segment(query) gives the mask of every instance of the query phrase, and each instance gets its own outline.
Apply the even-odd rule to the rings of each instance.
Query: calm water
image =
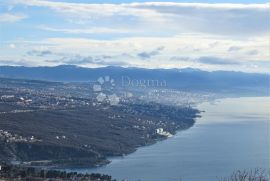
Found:
[[[243,98],[225,99],[219,100],[214,103],[204,103],[197,107],[201,110],[207,111],[202,114],[202,118],[198,118],[195,126],[185,131],[180,132],[172,138],[147,147],[140,148],[134,153],[124,157],[112,159],[112,163],[106,166],[97,169],[79,170],[81,171],[105,173],[111,175],[117,179],[126,179],[133,181],[141,179],[143,181],[176,181],[181,179],[184,181],[208,181],[217,180],[215,176],[226,176],[236,169],[251,168],[259,167],[266,168],[270,168],[270,117],[269,113],[270,107],[270,98]]]

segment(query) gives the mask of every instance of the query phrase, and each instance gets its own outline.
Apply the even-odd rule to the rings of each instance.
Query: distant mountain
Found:
[[[88,81],[96,81],[99,77],[110,76],[116,81],[117,85],[123,84],[123,79],[125,84],[128,84],[128,80],[134,80],[135,84],[139,80],[143,81],[151,80],[166,81],[167,88],[179,89],[187,91],[196,91],[225,92],[230,92],[242,94],[249,93],[269,95],[269,74],[250,73],[227,71],[217,71],[209,72],[191,68],[183,69],[154,69],[132,68],[125,68],[112,66],[100,68],[85,68],[72,65],[61,65],[54,67],[34,67],[12,66],[0,66],[0,77],[9,78],[29,79],[53,81],[75,82]]]

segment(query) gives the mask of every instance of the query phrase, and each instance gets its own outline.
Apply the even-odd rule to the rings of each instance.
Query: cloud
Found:
[[[211,69],[215,70],[227,67],[230,65],[240,68],[237,63],[250,64],[254,64],[259,61],[264,61],[269,59],[268,50],[269,46],[267,36],[263,37],[246,39],[228,39],[221,36],[216,36],[201,34],[201,35],[186,34],[172,37],[136,37],[107,40],[105,39],[99,40],[88,38],[76,38],[58,37],[45,39],[37,41],[13,42],[8,42],[18,45],[15,51],[9,48],[3,50],[2,56],[6,59],[11,59],[16,55],[15,59],[19,59],[23,57],[28,61],[36,62],[39,65],[54,65],[61,61],[72,64],[76,62],[82,65],[90,67],[99,65],[101,66],[117,64],[117,65],[142,67],[147,68],[174,68],[186,66],[193,67],[204,65],[211,65]],[[233,46],[242,47],[241,51],[233,51],[228,54],[228,49]],[[246,52],[256,50],[260,53],[251,56]],[[82,56],[76,59],[75,55]],[[257,69],[264,68],[259,65]],[[213,44],[216,46],[208,47]],[[199,57],[202,57],[199,62]]]
[[[45,7],[49,8],[59,13],[61,13],[65,15],[69,18],[78,22],[97,20],[97,19],[115,16],[129,16],[131,15],[136,16],[140,16],[143,14],[146,16],[150,16],[151,13],[147,10],[138,9],[129,7],[123,4],[107,4],[101,3],[103,4],[85,3],[77,3],[61,2],[57,2],[42,0],[15,0],[14,3],[16,4],[20,4],[28,6]]]
[[[0,65],[5,65],[20,66],[31,66],[31,63],[28,63],[30,62],[24,59],[16,60],[14,60],[0,59]],[[1,71],[0,69],[0,73],[1,75]]]
[[[87,28],[81,29],[74,29],[62,28],[56,28],[45,26],[39,26],[38,28],[43,30],[55,32],[59,32],[71,34],[102,34],[117,33],[129,33],[133,31],[131,30],[117,29],[102,27]]]
[[[29,6],[45,7],[63,15],[69,22],[78,23],[100,24],[101,21],[111,27],[126,27],[143,32],[155,32],[155,34],[164,34],[165,32],[169,34],[174,34],[195,32],[215,34],[221,35],[242,36],[246,35],[251,36],[256,35],[267,34],[268,32],[269,4],[221,4],[196,3],[152,2],[138,3],[116,4],[102,4],[80,3],[57,2],[42,0],[14,0],[18,4]],[[76,29],[71,32],[77,32]]]
[[[34,56],[38,56],[42,57],[50,55],[51,55],[55,54],[48,50],[30,50],[32,51],[28,51],[27,54],[27,55]]]
[[[174,56],[169,59],[172,61],[178,61],[183,62],[196,63],[210,65],[236,65],[241,64],[239,63],[241,62],[230,59],[229,59],[218,57],[209,56],[195,57],[190,57],[178,56]]]
[[[100,35],[86,35],[82,33],[75,33],[70,34],[44,32],[40,33],[30,32],[32,36],[26,36],[25,38],[5,41],[1,49],[1,59],[10,60],[19,60],[24,59],[29,65],[44,66],[50,66],[62,64],[76,64],[91,67],[105,66],[110,65],[129,66],[149,68],[176,68],[183,67],[204,68],[210,70],[220,70],[227,69],[244,71],[248,69],[257,71],[264,70],[270,70],[270,68],[256,62],[268,60],[270,58],[268,53],[269,47],[268,36],[238,37],[230,37],[226,36],[201,33],[182,33],[175,35],[164,36],[155,34],[151,29],[152,34],[141,36],[116,37],[109,34],[99,39]],[[46,27],[60,27],[62,26],[71,27],[75,30],[80,30],[87,26],[78,26],[65,23],[54,24],[57,20]],[[9,44],[16,44],[16,49],[9,48]],[[31,39],[31,37],[39,37],[36,35],[43,35],[39,38]],[[249,53],[255,50],[260,53]],[[100,22],[99,26],[105,22]],[[62,30],[67,28],[59,28]],[[240,46],[242,50],[238,50]],[[145,30],[148,31],[148,26]],[[37,27],[37,25],[31,27]]]
[[[10,46],[9,47],[13,49],[16,48],[16,45],[12,43],[8,45]]]
[[[121,61],[106,61],[102,58],[108,58],[108,56],[104,55],[99,57],[87,56],[73,55],[75,56],[69,56],[63,57],[60,59],[50,60],[46,60],[46,62],[53,63],[62,64],[79,65],[83,65],[92,64],[102,66],[112,66],[110,65],[117,66],[126,66],[130,65],[129,63]]]
[[[104,66],[109,66],[113,65],[118,66],[126,66],[131,65],[131,64],[124,61],[116,61],[114,60],[120,57],[124,57],[128,56],[126,54],[114,55],[89,55],[85,56],[77,54],[75,54],[71,52],[68,53],[64,52],[57,52],[49,50],[39,50],[35,49],[30,51],[26,52],[26,54],[29,58],[32,57],[38,57],[42,58],[45,62],[49,63],[60,64],[84,65],[90,64]]]
[[[194,63],[195,59],[187,56],[174,56],[169,59],[172,61],[179,61],[188,62],[192,62],[193,61]]]
[[[246,53],[249,55],[258,55],[259,54],[258,50],[251,50]]]
[[[3,23],[11,23],[23,20],[23,19],[27,18],[27,16],[23,14],[18,14],[4,13],[5,14],[0,14],[0,22]]]
[[[196,32],[205,32],[219,34],[228,34],[226,35],[235,34],[239,35],[248,34],[255,34],[268,33],[269,11],[269,4],[224,4],[220,3],[216,4],[198,3],[187,3],[153,2],[147,3],[134,3],[129,6],[136,8],[145,9],[154,11],[157,13],[161,14],[179,25],[178,28],[182,28]]]
[[[260,63],[269,59],[269,4],[228,4],[158,2],[124,3],[109,4],[99,3],[79,3],[61,0],[12,0],[4,2],[3,10],[8,12],[0,15],[0,22],[16,22],[28,17],[24,14],[32,15],[28,21],[6,25],[2,23],[4,27],[1,35],[4,37],[0,51],[2,60],[23,60],[29,64],[37,66],[63,64],[77,64],[90,67],[94,65],[104,66],[109,65],[134,66],[148,68],[173,68],[184,67],[207,68],[212,70],[223,69],[246,70],[244,64],[251,70],[253,64],[256,71],[270,69],[266,64]],[[14,37],[13,31],[17,31]]]
[[[206,56],[204,57],[200,57],[198,60],[199,63],[214,65],[236,65],[240,63],[234,60],[222,58],[216,57]]]
[[[231,46],[230,48],[229,46],[228,52],[232,52],[241,50],[242,48],[238,46]]]
[[[162,50],[164,50],[165,47],[163,46],[161,46],[159,47],[154,50],[147,52],[142,52],[137,54],[137,56],[143,59],[150,59],[152,57],[160,54]]]
[[[91,56],[83,57],[79,55],[74,55],[76,56],[63,57],[59,59],[49,60],[47,60],[45,61],[51,63],[64,64],[81,65],[84,64],[94,63],[94,61],[92,57]]]

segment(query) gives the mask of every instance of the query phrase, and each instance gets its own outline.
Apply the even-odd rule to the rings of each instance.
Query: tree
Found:
[[[254,168],[256,169],[246,170],[240,170],[233,172],[230,176],[226,177],[223,177],[217,179],[220,181],[269,181],[270,179],[270,173],[263,169],[259,168]]]

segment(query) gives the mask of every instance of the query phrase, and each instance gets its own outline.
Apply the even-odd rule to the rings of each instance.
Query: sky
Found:
[[[114,0],[96,1],[82,0],[0,0],[0,65],[33,66],[55,66],[65,64],[69,64],[86,67],[120,66],[125,67],[160,68],[197,68],[210,71],[221,70],[270,73],[270,31],[270,4],[263,0],[206,0],[202,1],[188,0],[163,1],[127,0],[118,1]]]

